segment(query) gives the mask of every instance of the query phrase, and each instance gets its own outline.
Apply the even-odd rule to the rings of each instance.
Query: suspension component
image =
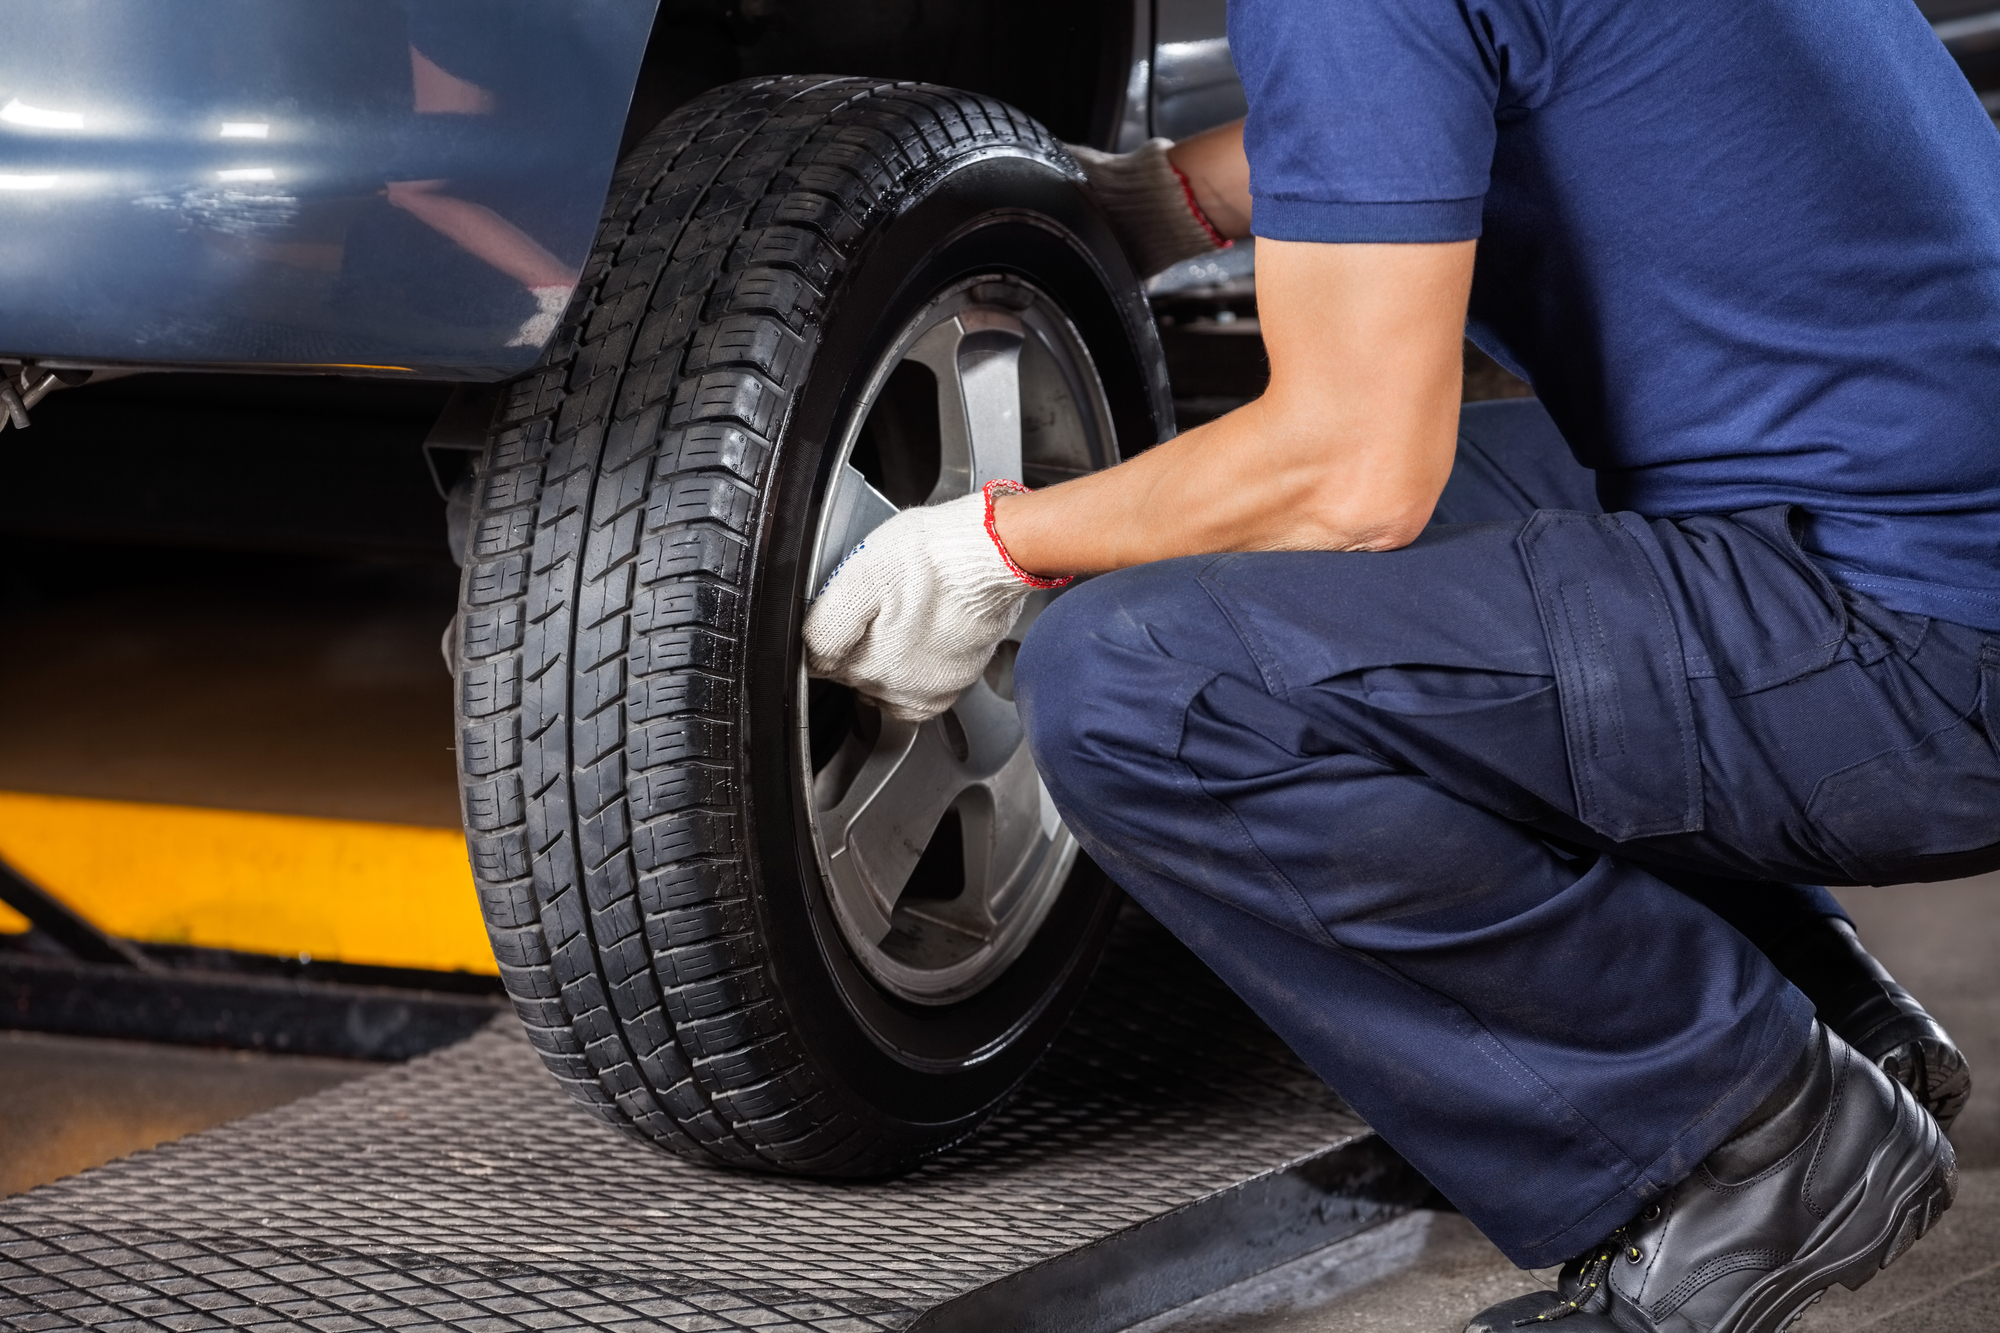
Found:
[[[93,372],[81,370],[45,370],[32,361],[16,362],[0,361],[0,432],[10,424],[19,430],[31,426],[29,411],[50,393],[60,388],[77,386],[89,380]]]

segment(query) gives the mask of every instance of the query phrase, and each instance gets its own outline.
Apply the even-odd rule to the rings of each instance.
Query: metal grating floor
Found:
[[[1270,1267],[1401,1211],[1422,1184],[1197,961],[1147,918],[1128,911],[1084,1007],[1022,1092],[979,1136],[910,1177],[888,1183],[835,1185],[741,1174],[686,1163],[605,1129],[572,1108],[507,1018],[458,1045],[282,1108],[0,1202],[0,1329],[363,1331],[641,1329],[855,1332],[912,1329],[1113,1330]]]

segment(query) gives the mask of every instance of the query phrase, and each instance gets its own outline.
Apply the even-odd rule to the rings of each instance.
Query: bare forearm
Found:
[[[1003,543],[1023,569],[1046,574],[1098,572],[1181,555],[1225,551],[1303,549],[1389,549],[1406,543],[1422,527],[1436,498],[1425,472],[1398,466],[1362,438],[1344,448],[1316,432],[1308,448],[1336,453],[1334,459],[1312,459],[1307,448],[1287,448],[1273,440],[1272,414],[1253,404],[1168,442],[1113,470],[1025,496],[1006,497],[996,502],[995,521]]]
[[[1430,516],[1453,459],[1460,388],[1459,347],[1472,260],[1472,243],[1449,246],[1334,246],[1273,243],[1260,250],[1260,304],[1273,371],[1270,390],[1253,403],[1105,472],[995,504],[995,530],[1024,569],[1043,574],[1098,572],[1185,554],[1262,549],[1389,549],[1412,540]]]

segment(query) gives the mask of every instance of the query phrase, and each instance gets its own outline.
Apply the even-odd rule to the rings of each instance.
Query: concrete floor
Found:
[[[253,1054],[6,1031],[0,1038],[0,1195],[7,1195],[308,1095],[379,1067],[356,1062]]]

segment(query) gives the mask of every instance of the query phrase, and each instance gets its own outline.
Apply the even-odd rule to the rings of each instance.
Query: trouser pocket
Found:
[[[1980,700],[1968,714],[1907,746],[1883,752],[1826,776],[1816,785],[1806,813],[1831,855],[1855,881],[1869,883],[1925,882],[1963,877],[2000,868],[2000,640],[1989,640],[1982,651]]]
[[[1703,785],[1685,657],[1663,585],[1639,543],[1652,537],[1634,515],[1542,511],[1527,523],[1519,540],[1554,666],[1578,819],[1613,841],[1699,831],[1704,827]]]

